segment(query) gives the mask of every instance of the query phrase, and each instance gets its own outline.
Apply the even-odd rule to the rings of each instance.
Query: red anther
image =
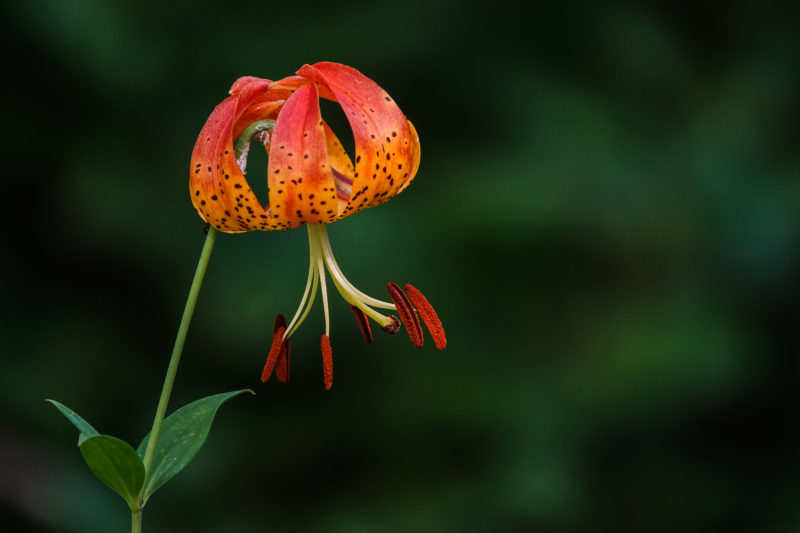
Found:
[[[434,343],[439,350],[443,350],[446,346],[447,342],[443,327],[434,309],[424,295],[417,289],[409,284],[405,284],[405,290],[409,298],[417,310],[433,339]]]
[[[405,326],[411,340],[414,345],[419,348],[423,346],[423,333],[415,310],[408,298],[399,286],[393,282],[389,282],[388,287],[389,293],[399,315],[401,320]]]
[[[261,376],[262,383],[268,381],[274,369],[284,345],[283,336],[286,329],[286,322],[285,317],[280,313],[276,318],[274,328],[274,332],[272,344]]]
[[[279,355],[275,369],[276,376],[279,382],[283,384],[287,383],[289,379],[290,367],[290,343],[287,339],[283,344]]]
[[[325,387],[326,391],[331,389],[333,380],[333,370],[332,351],[329,338],[327,335],[323,334],[321,340],[321,347],[323,367],[323,374]]]
[[[373,337],[368,319],[366,315],[362,310],[352,304],[351,306],[350,306],[352,310],[363,335],[367,343],[371,343],[373,341]]]

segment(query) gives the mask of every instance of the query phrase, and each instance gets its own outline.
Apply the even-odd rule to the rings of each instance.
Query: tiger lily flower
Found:
[[[307,316],[318,292],[321,288],[326,330],[321,339],[324,384],[327,390],[332,386],[332,353],[330,341],[330,323],[325,268],[339,293],[350,306],[367,343],[372,341],[370,318],[388,333],[398,332],[402,320],[415,347],[424,345],[420,316],[439,350],[446,348],[446,338],[440,320],[426,298],[412,285],[387,284],[391,302],[381,301],[361,292],[345,277],[333,255],[326,225],[387,201],[406,189],[417,173],[420,160],[420,145],[417,132],[391,97],[381,87],[355,69],[340,64],[323,62],[304,66],[294,75],[275,81],[253,77],[240,77],[230,89],[230,95],[215,108],[197,138],[190,164],[190,191],[193,204],[202,219],[219,231],[229,233],[278,230],[307,226],[310,252],[309,272],[302,300],[290,323],[280,314],[275,322],[273,340],[261,378],[266,382],[274,371],[281,382],[289,380],[290,338]],[[245,178],[247,156],[251,140],[264,145],[269,157],[267,172],[268,204],[262,206]],[[354,163],[321,115],[319,97],[339,103],[348,119],[355,141]],[[394,311],[401,317],[381,314],[378,309]]]

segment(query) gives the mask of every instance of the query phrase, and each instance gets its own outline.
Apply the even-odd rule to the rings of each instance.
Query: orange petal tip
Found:
[[[229,95],[235,96],[237,94],[247,85],[252,82],[259,81],[267,81],[260,78],[252,76],[242,76],[237,79],[233,84],[229,90]]]

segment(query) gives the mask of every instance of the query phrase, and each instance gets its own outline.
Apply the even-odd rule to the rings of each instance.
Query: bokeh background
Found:
[[[800,292],[800,68],[800,10],[741,3],[520,3],[420,0],[393,3],[35,0],[3,2],[4,123],[3,233],[0,269],[0,522],[5,531],[89,532],[126,531],[130,520],[123,501],[93,478],[75,446],[76,432],[43,398],[57,398],[103,431],[136,443],[149,428],[178,322],[203,240],[202,226],[187,197],[188,159],[198,131],[238,75],[282,78],[306,62],[333,60],[354,66],[383,85],[417,126],[422,138],[422,168],[411,189],[389,203],[339,222],[329,230],[339,262],[358,287],[383,298],[386,280],[417,284],[434,303],[448,330],[449,348],[414,350],[403,333],[364,344],[346,304],[333,297],[334,390],[323,390],[318,342],[323,325],[319,305],[294,339],[291,383],[258,384],[275,314],[293,312],[306,279],[307,249],[303,230],[219,237],[174,389],[171,409],[208,394],[252,386],[258,394],[223,405],[206,446],[187,469],[153,496],[144,513],[145,532],[582,531],[797,531],[800,526],[798,307]],[[263,157],[254,156],[248,177],[263,196]]]

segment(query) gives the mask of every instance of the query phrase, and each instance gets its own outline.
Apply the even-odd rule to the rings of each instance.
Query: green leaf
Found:
[[[91,425],[69,408],[57,401],[50,399],[45,400],[55,406],[80,432],[79,443],[80,446],[80,439],[100,435]]]
[[[138,508],[138,497],[145,478],[144,465],[134,449],[127,442],[108,435],[96,435],[80,439],[79,445],[80,450],[87,464],[96,476],[109,487],[125,499],[131,509]]]
[[[155,450],[144,493],[144,502],[157,489],[173,477],[185,467],[197,453],[205,442],[217,411],[222,404],[231,398],[246,392],[255,394],[251,389],[245,389],[214,395],[195,401],[180,408],[164,420]],[[138,457],[144,457],[150,436],[149,432],[137,448]]]

